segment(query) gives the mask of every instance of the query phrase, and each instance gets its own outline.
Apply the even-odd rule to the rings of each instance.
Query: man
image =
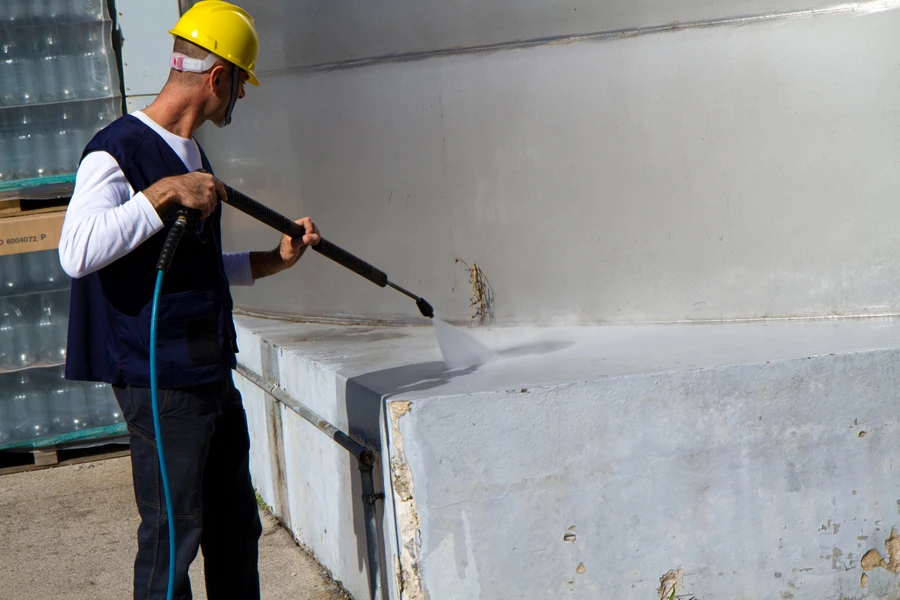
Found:
[[[259,85],[254,72],[259,44],[253,18],[241,8],[225,2],[211,0],[200,2],[184,14],[171,32],[176,37],[169,79],[155,101],[146,109],[119,119],[97,134],[85,150],[63,229],[60,251],[61,264],[73,278],[66,375],[70,379],[112,383],[130,432],[134,489],[141,520],[134,571],[134,599],[165,599],[169,567],[168,526],[157,459],[149,386],[149,324],[157,260],[178,205],[198,210],[203,218],[184,235],[165,280],[159,307],[157,363],[161,422],[176,521],[177,557],[174,598],[191,599],[188,569],[200,546],[204,552],[206,585],[209,599],[259,599],[257,548],[261,528],[249,472],[249,438],[245,413],[231,377],[237,351],[229,284],[245,285],[294,265],[307,247],[320,241],[315,225],[307,218],[297,221],[308,231],[301,241],[284,237],[274,251],[237,254],[222,254],[220,226],[224,189],[192,135],[205,121],[228,125],[236,101],[244,96],[244,81]]]

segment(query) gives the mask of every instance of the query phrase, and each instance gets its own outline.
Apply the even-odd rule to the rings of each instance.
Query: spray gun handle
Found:
[[[202,218],[201,210],[184,207],[179,205],[175,210],[176,217],[184,216],[188,227],[193,226],[196,222]]]
[[[275,229],[294,238],[302,237],[305,233],[305,229],[300,225],[247,196],[239,191],[225,185],[227,196],[227,203]],[[388,282],[387,274],[343,249],[322,238],[313,248],[317,252],[334,261],[381,287],[385,287]]]
[[[305,233],[305,229],[300,225],[251,198],[225,184],[227,203],[286,235],[296,238],[302,237]]]
[[[368,263],[333,244],[323,238],[312,249],[330,259],[353,271],[377,285],[381,287],[386,287],[388,280],[387,274]]]

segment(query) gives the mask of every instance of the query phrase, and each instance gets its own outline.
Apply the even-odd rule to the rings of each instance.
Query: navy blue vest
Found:
[[[159,308],[157,359],[158,384],[161,389],[186,387],[226,379],[235,365],[236,337],[232,317],[232,301],[223,262],[220,229],[221,203],[212,215],[183,236],[164,282]],[[66,378],[149,387],[149,341],[151,306],[156,276],[156,263],[174,218],[163,218],[165,227],[125,256],[96,272],[72,281],[66,372]],[[113,155],[136,194],[163,178],[188,173],[184,163],[159,135],[133,116],[123,116],[98,133],[87,146],[83,156],[95,151],[105,151]],[[209,162],[201,150],[203,168],[212,173]]]

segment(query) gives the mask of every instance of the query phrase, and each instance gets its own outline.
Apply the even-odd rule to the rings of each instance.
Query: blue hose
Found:
[[[174,513],[170,490],[162,436],[158,402],[158,392],[156,366],[156,356],[158,307],[165,273],[163,269],[159,269],[157,274],[156,283],[153,299],[150,329],[150,376],[153,419],[158,457],[165,501],[169,538],[169,566],[167,590],[167,600],[172,600],[174,591],[174,584],[176,564],[176,538]]]

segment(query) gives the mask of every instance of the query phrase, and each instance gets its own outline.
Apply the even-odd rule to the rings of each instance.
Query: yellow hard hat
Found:
[[[197,3],[185,13],[169,33],[187,40],[232,63],[248,73],[249,83],[258,86],[259,82],[254,72],[259,52],[259,39],[252,16],[245,10],[231,3],[219,0],[204,0]]]

